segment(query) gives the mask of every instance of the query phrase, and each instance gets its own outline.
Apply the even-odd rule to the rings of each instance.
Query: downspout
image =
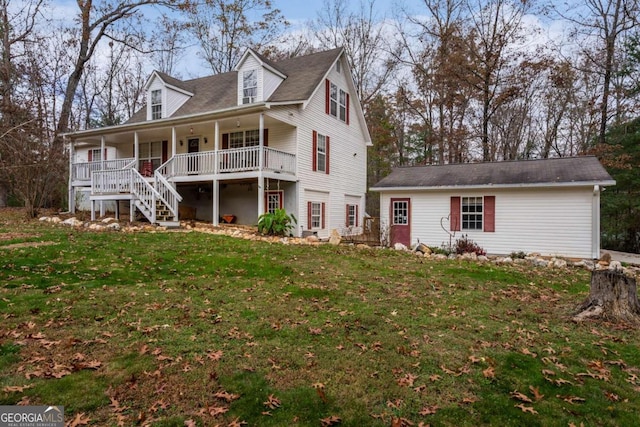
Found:
[[[72,184],[74,177],[73,159],[75,155],[74,148],[74,144],[75,145],[73,140],[70,141],[69,158],[69,171],[68,194],[68,208],[70,213],[75,214],[75,192]],[[66,139],[66,137],[63,138]]]
[[[598,185],[594,185],[593,189],[592,206],[592,259],[599,259],[600,257],[600,194],[604,189]]]

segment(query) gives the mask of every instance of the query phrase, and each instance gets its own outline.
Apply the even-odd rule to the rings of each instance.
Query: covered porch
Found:
[[[291,182],[296,180],[296,154],[297,128],[290,124],[268,116],[263,111],[231,117],[215,117],[199,120],[178,120],[164,119],[136,124],[79,132],[77,136],[70,136],[70,169],[69,190],[70,210],[75,211],[75,192],[81,188],[90,189],[92,199],[101,201],[121,199],[131,175],[122,171],[132,170],[152,186],[165,182],[180,192],[182,188],[190,188],[207,183],[221,191],[221,183],[252,182],[258,193],[255,197],[258,215],[266,211],[265,180]],[[211,221],[217,225],[219,218],[219,212],[214,213],[212,208]],[[100,213],[105,214],[101,202]]]

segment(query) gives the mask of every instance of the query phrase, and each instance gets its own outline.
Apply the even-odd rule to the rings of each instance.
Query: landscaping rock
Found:
[[[446,260],[449,258],[446,255],[442,254],[436,254],[431,256],[432,259],[441,261],[442,260]]]
[[[618,261],[611,261],[609,264],[608,269],[616,271],[617,270],[622,270],[622,264]]]
[[[308,243],[315,243],[319,242],[319,238],[315,235],[310,235],[305,238],[305,241]]]
[[[49,222],[50,222],[50,219],[52,218],[45,216],[39,218],[39,221],[46,222],[44,221]]]
[[[117,222],[117,220],[115,218],[111,217],[107,217],[103,219],[102,220],[101,222],[105,224],[109,224],[113,222]]]
[[[83,223],[84,222],[80,221],[74,217],[70,218],[69,218],[63,221],[62,222],[63,225],[67,225],[73,227],[79,227],[83,225]]]
[[[120,224],[116,223],[118,222],[113,222],[106,226],[106,228],[110,230],[119,231],[121,228]]]
[[[465,260],[476,261],[477,261],[478,257],[476,253],[472,252],[470,253],[466,253],[462,254],[461,259]]]
[[[329,239],[329,243],[333,245],[339,245],[341,242],[342,238],[340,235],[340,234],[337,229],[333,229],[331,232],[330,238]]]
[[[398,251],[406,251],[408,250],[407,246],[401,243],[395,243],[394,245],[394,249]]]

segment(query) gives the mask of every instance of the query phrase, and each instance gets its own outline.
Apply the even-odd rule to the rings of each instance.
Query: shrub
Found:
[[[288,215],[284,209],[277,209],[272,213],[268,212],[261,215],[258,220],[258,231],[263,234],[281,236],[287,235],[294,228],[294,224],[298,222],[293,214]]]
[[[482,248],[476,243],[470,239],[469,239],[467,235],[463,235],[458,239],[456,240],[454,249],[455,253],[460,255],[466,253],[474,253],[479,256],[480,255],[486,255],[486,251]]]
[[[527,255],[525,252],[521,251],[515,251],[510,253],[510,258],[515,259],[525,259],[526,255]]]

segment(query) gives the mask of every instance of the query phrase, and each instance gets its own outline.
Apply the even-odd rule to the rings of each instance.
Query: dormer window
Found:
[[[255,102],[258,93],[257,70],[253,70],[243,71],[243,104],[246,104]]]
[[[159,90],[151,90],[151,120],[162,119],[162,91],[158,89]]]

